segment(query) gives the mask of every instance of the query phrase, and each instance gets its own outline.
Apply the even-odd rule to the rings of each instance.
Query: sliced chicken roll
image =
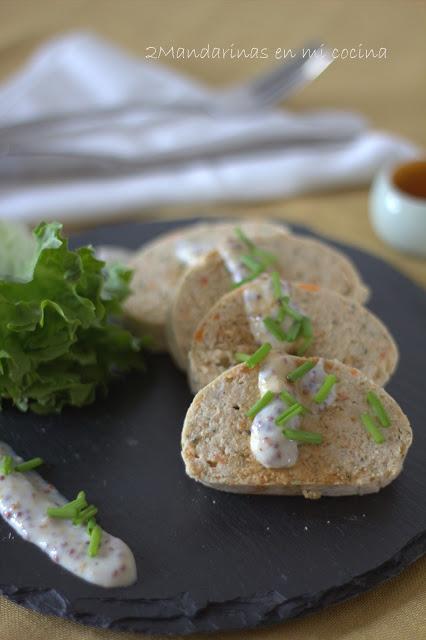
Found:
[[[378,384],[384,385],[396,369],[398,358],[397,347],[387,328],[378,318],[359,303],[334,291],[322,288],[316,285],[281,281],[266,273],[255,280],[224,295],[206,314],[194,333],[189,356],[189,379],[192,390],[196,392],[238,361],[236,353],[252,354],[263,342],[270,342],[276,350],[285,353],[336,359],[350,366],[357,368]]]
[[[142,247],[128,262],[128,266],[133,269],[132,294],[125,303],[125,310],[128,324],[135,332],[143,335],[148,334],[152,339],[152,347],[156,350],[166,350],[165,323],[170,304],[176,291],[177,284],[183,273],[202,256],[217,245],[239,224],[247,233],[264,233],[274,231],[285,232],[286,228],[282,223],[256,220],[250,221],[233,220],[228,222],[206,222],[189,225],[161,235]]]
[[[381,388],[358,371],[337,361],[318,358],[306,359],[272,352],[259,364],[263,352],[244,364],[238,365],[224,372],[196,395],[187,413],[182,432],[182,454],[187,474],[195,480],[218,490],[243,493],[298,495],[313,498],[377,492],[395,479],[401,471],[405,457],[412,441],[412,433],[408,420],[396,402]]]
[[[252,235],[248,238],[231,236],[216,250],[210,252],[192,266],[181,279],[171,307],[167,328],[169,348],[177,364],[183,369],[187,369],[189,352],[193,335],[199,323],[214,304],[234,287],[244,281],[254,279],[262,270],[277,271],[286,281],[298,281],[315,284],[335,291],[360,303],[364,302],[368,296],[368,289],[363,283],[354,265],[342,253],[315,239],[282,233],[274,233],[261,237]]]

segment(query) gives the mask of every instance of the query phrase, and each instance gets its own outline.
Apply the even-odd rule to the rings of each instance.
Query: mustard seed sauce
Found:
[[[88,548],[90,539],[85,526],[74,526],[72,521],[54,518],[47,516],[47,507],[60,507],[68,502],[52,485],[48,483],[36,472],[30,471],[25,473],[15,472],[5,475],[0,472],[0,512],[5,521],[25,540],[34,544],[47,554],[51,560],[86,581],[104,587],[124,587],[136,582],[137,574],[134,557],[128,546],[121,540],[103,531],[99,553],[94,557],[88,557]],[[0,458],[9,454],[17,464],[22,461],[7,444],[0,442]]]

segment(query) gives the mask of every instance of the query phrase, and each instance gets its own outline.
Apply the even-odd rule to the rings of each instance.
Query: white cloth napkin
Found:
[[[183,106],[188,104],[209,105],[214,95],[212,90],[156,63],[136,59],[92,34],[74,33],[48,42],[40,48],[25,67],[0,88],[0,127],[52,115],[136,102],[144,107],[143,111],[99,121],[95,129],[84,131],[66,127],[48,136],[26,136],[20,141],[27,153],[24,159],[19,152],[20,143],[8,140],[7,132],[0,132],[0,161],[9,173],[10,179],[0,181],[0,216],[26,220],[100,218],[126,210],[152,208],[161,205],[229,201],[244,201],[293,196],[310,191],[366,184],[385,161],[413,158],[420,152],[414,145],[397,137],[368,129],[364,120],[356,114],[328,110],[296,114],[277,109],[259,112],[209,114],[200,112],[183,112]],[[30,177],[26,170],[44,166],[45,153],[57,155],[56,168],[63,166],[63,172],[48,179]],[[344,133],[351,133],[351,138],[341,139]],[[101,167],[109,167],[105,176]],[[80,175],[71,172],[81,168]],[[68,166],[69,176],[64,175]]]

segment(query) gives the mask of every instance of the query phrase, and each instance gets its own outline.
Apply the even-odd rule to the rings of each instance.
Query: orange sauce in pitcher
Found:
[[[399,190],[413,197],[424,199],[426,199],[426,160],[422,161],[414,161],[399,166],[395,171],[393,175],[393,183]]]

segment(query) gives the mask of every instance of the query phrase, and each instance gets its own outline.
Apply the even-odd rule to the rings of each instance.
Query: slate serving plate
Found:
[[[82,487],[100,508],[102,526],[127,542],[134,551],[139,573],[138,582],[130,588],[107,590],[86,584],[54,564],[34,546],[23,541],[0,518],[0,591],[14,601],[32,609],[100,627],[157,633],[189,634],[194,632],[256,627],[303,615],[356,595],[400,572],[426,551],[426,415],[424,361],[426,350],[426,295],[421,289],[382,261],[363,252],[331,242],[353,258],[373,292],[369,307],[383,319],[398,341],[401,353],[400,367],[387,388],[411,419],[415,438],[402,475],[389,487],[376,495],[307,501],[302,498],[231,495],[210,490],[186,478],[180,456],[180,428],[191,397],[184,376],[174,368],[168,356],[150,356],[146,375],[137,374],[114,384],[106,398],[83,410],[65,410],[61,416],[39,417],[7,409],[0,416],[0,438],[10,443],[24,458],[40,455],[53,464],[42,474],[70,499]],[[114,243],[134,247],[186,221],[170,223],[132,223],[99,228],[74,238],[71,244]]]

